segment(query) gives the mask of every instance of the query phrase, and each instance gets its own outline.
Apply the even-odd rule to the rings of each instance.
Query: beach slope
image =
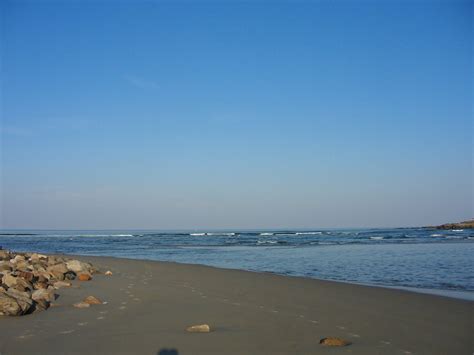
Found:
[[[101,257],[76,257],[91,262],[103,271],[112,270],[113,276],[97,275],[89,282],[73,281],[74,287],[59,290],[58,305],[44,312],[18,317],[0,317],[0,354],[151,354],[170,355],[203,354],[347,354],[471,354],[473,350],[472,337],[473,302],[403,291],[317,280],[182,264]],[[343,347],[326,347],[319,344],[319,340],[330,335],[351,341],[351,345]],[[95,296],[107,303],[82,309],[75,308],[71,305],[90,295]],[[187,326],[203,323],[210,324],[211,333],[186,333]]]

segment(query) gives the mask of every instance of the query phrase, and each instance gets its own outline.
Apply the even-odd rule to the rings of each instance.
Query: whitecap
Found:
[[[294,234],[299,235],[319,235],[323,233],[321,232],[297,232]]]

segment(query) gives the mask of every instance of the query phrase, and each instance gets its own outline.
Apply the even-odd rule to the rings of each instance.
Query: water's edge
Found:
[[[200,266],[208,268],[223,270],[235,270],[260,274],[272,274],[284,277],[297,278],[309,280],[323,281],[339,283],[351,285],[355,285],[386,289],[399,290],[412,293],[425,294],[469,301],[474,301],[474,292],[466,291],[433,289],[398,286],[364,283],[330,279],[325,279],[313,277],[305,276],[287,275],[280,273],[268,271],[259,271],[255,270],[225,267],[220,267],[199,263],[190,263],[173,261],[135,258],[118,257],[114,256],[102,255],[78,254],[50,254],[52,255],[74,257],[112,258],[119,260],[142,261],[184,265],[195,266]]]

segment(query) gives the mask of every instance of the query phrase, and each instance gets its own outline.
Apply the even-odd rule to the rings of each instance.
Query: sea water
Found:
[[[400,229],[384,229],[278,230],[179,231],[32,231],[6,230],[0,231],[0,247],[17,251],[35,251],[39,252],[120,257],[180,262],[297,276],[409,289],[474,300],[474,230],[439,230],[424,228],[404,228]]]

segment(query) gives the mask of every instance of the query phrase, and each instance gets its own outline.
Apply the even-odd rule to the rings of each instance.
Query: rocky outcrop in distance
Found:
[[[448,223],[437,226],[430,227],[430,228],[443,229],[447,230],[460,229],[474,229],[474,219],[469,220],[457,223]]]

